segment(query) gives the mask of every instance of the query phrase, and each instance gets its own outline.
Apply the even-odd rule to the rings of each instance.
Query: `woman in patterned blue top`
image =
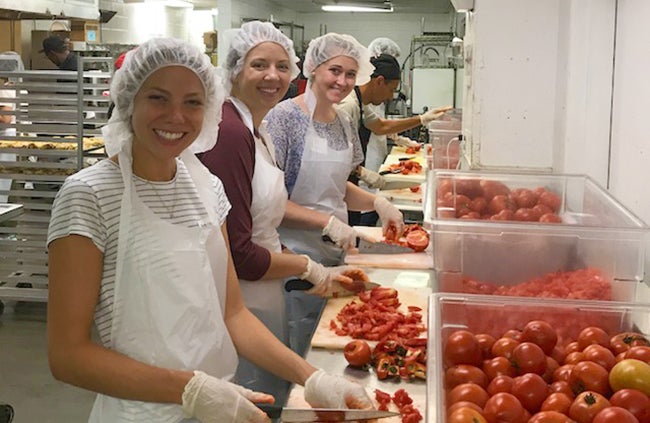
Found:
[[[348,116],[337,112],[334,106],[349,94],[355,85],[367,83],[373,70],[368,50],[349,35],[330,33],[311,41],[304,60],[303,73],[309,80],[305,94],[280,103],[267,115],[268,129],[275,146],[278,164],[285,172],[285,183],[289,196],[283,223],[279,230],[282,243],[295,252],[308,255],[314,260],[327,265],[339,264],[346,249],[354,247],[359,234],[347,224],[347,209],[356,211],[377,210],[385,230],[393,224],[400,233],[403,226],[402,214],[386,199],[365,191],[346,180],[363,158],[358,137]],[[316,323],[316,318],[323,304],[322,300],[292,293],[289,303],[291,338],[299,343],[307,343]],[[298,353],[307,346],[302,345],[297,348]]]

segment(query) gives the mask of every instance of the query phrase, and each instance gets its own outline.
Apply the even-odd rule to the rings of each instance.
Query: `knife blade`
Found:
[[[386,181],[384,185],[381,189],[381,191],[397,189],[410,188],[420,186],[423,182],[419,180],[417,181],[407,180],[389,180],[391,181]]]
[[[256,406],[266,413],[271,418],[280,418],[282,422],[286,423],[299,422],[334,422],[359,421],[399,416],[401,413],[386,411],[374,410],[340,409],[308,408],[303,409],[297,408],[286,408],[270,404],[256,404]]]
[[[360,239],[358,247],[359,253],[364,254],[393,254],[414,253],[414,250],[406,246],[395,244],[391,244],[384,242],[374,242],[376,243],[369,242],[363,239]]]
[[[329,298],[336,298],[356,295],[358,293],[365,290],[370,290],[381,285],[375,282],[355,281],[349,285],[345,285],[335,281],[332,285],[332,287],[326,296]],[[308,281],[300,279],[291,279],[285,283],[285,290],[288,292],[296,290],[305,291],[311,289],[314,285]]]

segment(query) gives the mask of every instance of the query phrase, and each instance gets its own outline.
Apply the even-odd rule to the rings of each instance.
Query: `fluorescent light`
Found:
[[[162,2],[165,6],[175,8],[192,8],[195,6],[190,2],[182,0],[163,0]]]
[[[393,7],[391,4],[387,7],[378,7],[362,6],[340,5],[325,5],[321,6],[322,11],[333,12],[393,12]]]

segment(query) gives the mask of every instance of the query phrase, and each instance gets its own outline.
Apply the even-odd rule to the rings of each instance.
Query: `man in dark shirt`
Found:
[[[75,54],[71,53],[65,40],[55,35],[51,35],[43,40],[43,49],[41,50],[48,58],[51,61],[61,70],[76,71],[77,69],[77,58]]]

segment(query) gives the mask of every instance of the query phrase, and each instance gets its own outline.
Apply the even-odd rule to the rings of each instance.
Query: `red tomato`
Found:
[[[483,197],[477,197],[472,200],[472,201],[470,205],[471,210],[479,213],[483,213],[486,209],[488,204],[487,200]]]
[[[535,213],[539,216],[541,217],[541,216],[546,214],[553,213],[553,210],[549,207],[543,204],[538,204],[532,207],[532,208]]]
[[[530,208],[520,208],[515,211],[514,216],[514,220],[520,221],[537,222],[540,217]]]
[[[578,343],[577,341],[575,341],[568,343],[565,347],[565,354],[567,355],[573,352],[580,352],[583,350],[582,349]]]
[[[482,363],[482,353],[478,342],[475,336],[471,332],[464,330],[458,330],[451,334],[448,338],[444,348],[444,356],[445,360],[449,365],[460,364],[468,364],[477,366]]]
[[[550,391],[553,393],[557,392],[558,393],[562,393],[566,395],[572,399],[573,400],[575,396],[568,383],[569,382],[563,381],[556,381],[550,384]]]
[[[539,222],[544,223],[562,223],[562,220],[557,214],[553,213],[548,213],[541,215],[539,218]]]
[[[464,195],[470,198],[474,198],[481,195],[483,191],[481,187],[479,179],[462,179],[459,178],[455,179],[456,193]]]
[[[529,419],[527,423],[574,423],[569,417],[564,414],[560,412],[554,411],[542,411],[535,414]]]
[[[575,351],[577,352],[572,352],[568,354],[565,358],[564,363],[567,364],[574,364],[574,365],[585,360],[584,353],[580,351]]]
[[[591,361],[603,366],[606,370],[610,370],[616,362],[615,356],[609,349],[597,344],[588,345],[583,351],[585,361]]]
[[[507,330],[502,336],[502,337],[511,338],[521,342],[521,331],[514,329],[509,329],[511,330]]]
[[[487,423],[486,420],[479,411],[469,407],[462,407],[455,410],[450,414],[448,416],[446,423]]]
[[[564,348],[559,346],[555,346],[550,354],[551,357],[555,359],[558,363],[564,363],[565,357],[566,357],[566,353]]]
[[[443,179],[438,180],[437,190],[437,198],[439,199],[443,199],[446,195],[447,194],[451,193],[454,189],[454,183],[451,179],[447,178]]]
[[[507,221],[514,220],[514,212],[509,209],[505,209],[500,211],[500,212],[489,217],[489,220],[494,220]]]
[[[516,205],[520,208],[531,208],[537,204],[538,200],[538,195],[530,189],[522,188],[519,189],[513,190],[513,194],[515,198]]]
[[[476,334],[475,336],[479,344],[484,359],[491,358],[491,349],[496,339],[492,336],[488,334]]]
[[[447,414],[448,416],[454,412],[456,410],[460,408],[467,408],[465,407],[471,408],[479,412],[482,412],[482,408],[477,405],[477,404],[467,401],[460,401],[450,405],[447,409]]]
[[[593,423],[639,423],[637,418],[631,413],[627,410],[623,408],[613,406],[615,407],[608,407],[600,411],[593,419]]]
[[[539,197],[538,202],[547,206],[551,208],[555,213],[559,210],[562,202],[559,196],[552,192],[547,191],[540,194]]]
[[[496,340],[492,347],[491,351],[493,356],[501,356],[505,357],[509,359],[512,357],[512,353],[515,347],[519,345],[519,342],[512,338],[503,337]]]
[[[509,209],[514,213],[517,208],[513,201],[509,197],[505,195],[497,195],[492,198],[488,204],[487,208],[488,212],[493,214],[497,214],[503,210]]]
[[[592,326],[591,327],[587,327],[580,332],[578,336],[577,341],[581,351],[585,349],[589,345],[594,344],[598,344],[608,348],[610,345],[610,338],[604,330],[598,327]]]
[[[542,349],[537,345],[531,342],[523,342],[513,349],[511,359],[519,374],[534,373],[540,375],[544,373],[546,369],[546,357]]]
[[[635,359],[646,362],[646,363],[650,364],[650,347],[644,346],[633,346],[626,352],[625,359]]]
[[[406,236],[406,241],[408,246],[412,249],[417,252],[424,251],[429,244],[429,234],[424,230],[417,230],[409,232]]]
[[[525,416],[524,409],[519,400],[513,395],[509,393],[502,392],[496,394],[489,399],[484,406],[483,413],[486,419],[490,423],[518,423],[525,422]]]
[[[481,218],[481,217],[480,213],[473,211],[471,211],[466,214],[460,216],[459,219],[467,219],[480,220]]]
[[[491,380],[491,381],[487,387],[488,394],[492,396],[500,392],[506,392],[510,393],[512,388],[513,383],[514,381],[512,377],[504,375],[500,375]]]
[[[451,389],[460,384],[465,383],[474,383],[484,388],[488,387],[488,379],[484,372],[479,368],[472,365],[460,364],[448,368],[445,374],[445,385],[446,389]]]
[[[539,346],[545,354],[550,355],[557,343],[557,333],[549,323],[539,320],[535,320],[527,323],[521,333],[521,342],[531,342]]]
[[[371,350],[369,344],[363,340],[353,340],[345,345],[344,350],[344,355],[349,364],[353,366],[360,367],[365,365],[369,363],[371,359]]]
[[[543,411],[554,411],[559,412],[564,414],[568,414],[569,409],[573,401],[573,397],[571,397],[566,394],[557,392],[553,392],[546,398],[542,404],[540,409]]]
[[[483,363],[483,370],[487,376],[489,380],[491,380],[498,376],[502,375],[514,377],[517,373],[511,362],[508,358],[502,356],[498,356],[491,359],[487,360]]]
[[[512,388],[512,394],[517,397],[526,410],[532,413],[537,412],[543,402],[549,394],[549,388],[545,381],[538,375],[533,373],[529,373],[515,378]]]
[[[584,391],[592,391],[597,392],[603,395],[607,395],[610,391],[609,380],[609,372],[602,366],[596,363],[589,361],[582,361],[575,365],[569,377],[568,382],[575,394],[578,394]]]
[[[499,195],[506,195],[510,194],[510,189],[506,185],[502,183],[497,181],[481,180],[480,185],[482,189],[483,195],[486,199],[489,202],[494,196]]]
[[[546,368],[543,374],[542,375],[543,379],[548,383],[552,383],[554,381],[553,376],[555,371],[560,367],[557,361],[551,357],[550,356],[546,356]]]
[[[471,201],[467,196],[458,194],[453,197],[453,205],[456,211],[456,216],[459,217],[472,211],[470,207]]]
[[[650,398],[642,392],[638,390],[629,388],[616,391],[609,399],[611,405],[624,408],[631,412],[639,421],[641,423],[650,423]]]
[[[575,364],[564,364],[554,371],[553,376],[553,380],[556,381],[563,381],[568,383],[569,379],[574,367],[575,367]]]
[[[467,401],[472,402],[483,408],[489,397],[486,391],[478,385],[471,383],[466,383],[455,386],[448,394],[446,403],[450,405],[460,401]]]
[[[578,423],[591,423],[596,414],[605,408],[610,406],[609,401],[602,395],[598,393],[589,391],[585,391],[577,396],[573,402],[569,410],[569,416]]]

